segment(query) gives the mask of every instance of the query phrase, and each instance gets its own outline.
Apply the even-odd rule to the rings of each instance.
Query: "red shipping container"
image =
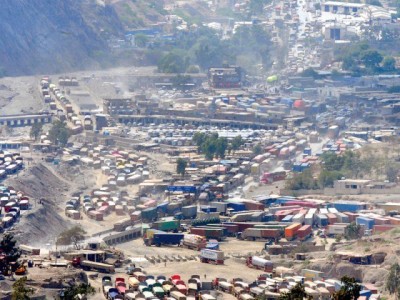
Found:
[[[349,221],[351,222],[355,222],[355,221],[358,216],[359,215],[354,213],[348,212],[344,212],[344,214],[345,214],[349,217]]]
[[[191,234],[195,234],[201,236],[205,236],[205,228],[200,228],[192,227],[191,229],[190,227],[190,232]]]
[[[305,225],[303,226],[297,231],[297,235],[300,240],[303,240],[311,234],[312,230],[312,229],[311,225]]]
[[[390,220],[389,220],[385,218],[374,218],[376,226],[377,225],[381,225],[390,224]]]
[[[385,217],[390,221],[388,222],[392,225],[400,225],[400,219],[392,217]]]
[[[230,226],[232,224],[237,226],[238,228],[238,232],[243,232],[245,229],[254,227],[254,223],[239,222],[235,222],[233,223],[229,223]]]
[[[376,233],[389,231],[395,228],[397,228],[397,226],[393,225],[374,225],[373,229],[373,233]]]
[[[235,224],[222,224],[221,227],[223,227],[227,229],[228,233],[236,233],[240,232],[239,230],[239,226]]]
[[[329,213],[327,215],[328,219],[328,223],[330,224],[334,224],[337,223],[337,216],[335,214]]]
[[[246,210],[258,210],[263,211],[265,209],[265,205],[259,202],[246,200],[245,201],[241,201],[245,204]]]
[[[289,201],[283,204],[285,206],[290,206],[297,205],[303,207],[314,208],[318,208],[319,206],[318,204],[313,202],[307,201]]]
[[[280,236],[280,230],[278,229],[261,229],[262,231],[261,236],[264,238],[276,238]]]

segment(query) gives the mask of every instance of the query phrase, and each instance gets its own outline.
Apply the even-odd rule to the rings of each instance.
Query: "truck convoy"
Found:
[[[200,256],[201,262],[206,263],[220,264],[224,264],[224,252],[219,250],[203,249],[201,249]]]

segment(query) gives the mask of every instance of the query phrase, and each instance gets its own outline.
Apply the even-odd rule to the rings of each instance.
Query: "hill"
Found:
[[[96,68],[100,66],[102,56],[107,50],[106,36],[123,34],[123,27],[113,7],[94,0],[84,0],[80,1],[70,0],[57,1],[49,0],[30,1],[22,0],[3,0],[0,15],[0,64],[1,73],[12,76],[17,75],[28,75],[38,73],[54,73],[91,67]]]

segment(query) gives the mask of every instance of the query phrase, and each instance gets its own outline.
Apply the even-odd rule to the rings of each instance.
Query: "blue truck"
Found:
[[[145,243],[148,247],[149,246],[155,245],[159,247],[162,245],[180,245],[184,237],[184,234],[180,233],[173,233],[161,232],[159,231],[154,233],[152,237],[150,238],[145,239]]]

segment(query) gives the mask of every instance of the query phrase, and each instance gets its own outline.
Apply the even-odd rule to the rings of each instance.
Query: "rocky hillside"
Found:
[[[106,56],[107,50],[106,38],[111,35],[117,36],[123,33],[122,25],[113,7],[96,0],[65,0],[61,1],[47,0],[32,1],[20,0],[3,0],[1,4],[0,17],[0,71],[8,75],[16,75],[42,73],[54,73],[91,67],[96,68]]]

